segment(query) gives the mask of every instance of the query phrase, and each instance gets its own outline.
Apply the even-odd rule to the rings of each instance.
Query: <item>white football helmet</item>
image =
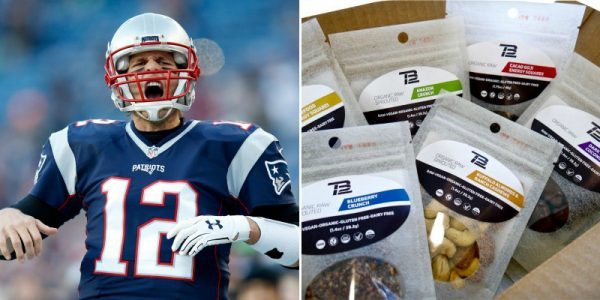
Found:
[[[105,80],[111,89],[111,97],[119,111],[134,112],[143,118],[150,121],[160,121],[164,119],[175,109],[186,111],[191,107],[195,97],[194,85],[200,73],[196,51],[193,41],[182,27],[175,20],[163,15],[151,13],[144,13],[131,18],[125,22],[118,28],[108,46],[106,54],[105,74]],[[147,51],[165,51],[173,54],[177,69],[128,72],[130,55]],[[174,93],[170,95],[170,83],[177,79],[177,86]],[[139,99],[133,96],[130,89],[130,85],[137,89]],[[169,109],[168,113],[161,118],[158,113],[161,109]],[[161,80],[166,80],[167,86],[163,88]],[[147,118],[138,112],[147,111]],[[154,97],[147,96],[151,89]],[[152,73],[155,76],[144,76]],[[149,85],[150,81],[155,84]]]

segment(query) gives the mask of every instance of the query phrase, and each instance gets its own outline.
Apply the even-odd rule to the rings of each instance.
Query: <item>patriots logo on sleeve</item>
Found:
[[[287,168],[287,162],[283,160],[278,160],[274,161],[265,161],[265,164],[269,178],[271,179],[274,190],[277,195],[281,195],[282,191],[291,183],[290,175]]]

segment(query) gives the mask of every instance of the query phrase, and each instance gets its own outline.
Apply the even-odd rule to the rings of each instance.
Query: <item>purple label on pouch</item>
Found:
[[[599,148],[591,142],[585,142],[587,143],[580,144],[579,147],[592,156],[596,161],[600,162],[600,148]]]

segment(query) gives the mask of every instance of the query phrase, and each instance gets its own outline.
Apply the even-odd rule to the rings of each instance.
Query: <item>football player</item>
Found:
[[[257,126],[247,123],[186,120],[181,116],[194,102],[194,84],[200,73],[194,43],[179,24],[167,16],[148,13],[133,17],[120,26],[109,43],[106,55],[105,80],[111,89],[112,99],[119,110],[130,113],[131,120],[127,122],[101,119],[76,122],[51,135],[43,150],[30,194],[10,208],[0,210],[0,258],[22,260],[39,255],[42,250],[42,237],[56,233],[58,227],[85,209],[87,219],[86,253],[81,264],[80,299],[222,299],[227,297],[230,243],[244,242],[282,266],[298,267],[299,250],[298,207],[291,192],[290,176],[277,139]]]

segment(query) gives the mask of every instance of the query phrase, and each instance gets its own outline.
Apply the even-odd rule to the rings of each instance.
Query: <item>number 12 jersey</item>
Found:
[[[290,176],[277,139],[257,126],[244,123],[187,121],[156,145],[152,145],[135,127],[133,123],[109,120],[90,120],[77,122],[51,135],[42,152],[31,194],[52,206],[67,218],[75,217],[82,208],[86,213],[86,253],[82,261],[79,293],[80,299],[223,299],[227,297],[229,244],[207,247],[194,257],[181,256],[171,251],[172,240],[166,240],[166,234],[177,222],[200,215],[249,215],[254,208],[266,205],[282,205],[296,202],[291,192]]]

